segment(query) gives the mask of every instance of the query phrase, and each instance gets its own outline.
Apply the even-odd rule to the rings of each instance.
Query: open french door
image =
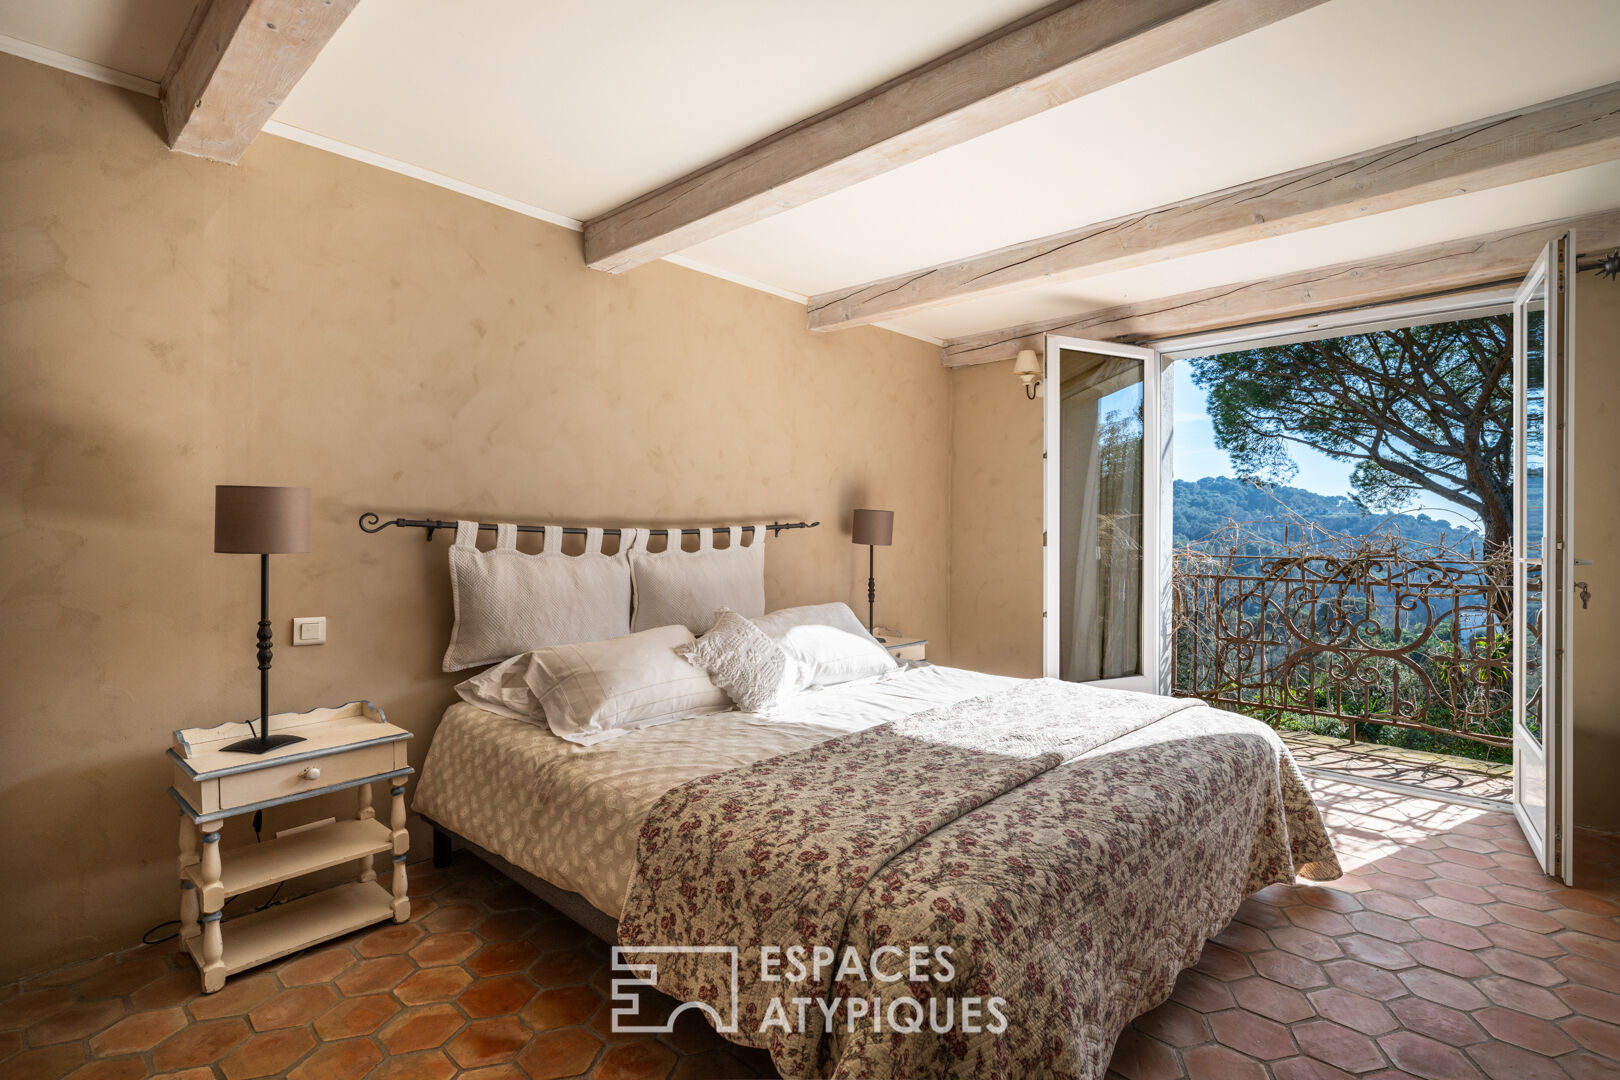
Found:
[[[1047,676],[1158,693],[1169,691],[1163,668],[1168,631],[1169,532],[1170,424],[1162,356],[1153,349],[1050,335],[1045,341],[1044,418],[1045,454],[1044,511],[1044,671]]]
[[[1513,705],[1512,724],[1515,815],[1546,874],[1571,882],[1573,837],[1572,610],[1569,589],[1573,568],[1570,521],[1575,247],[1572,232],[1546,246],[1516,295],[1514,305],[1514,360]]]

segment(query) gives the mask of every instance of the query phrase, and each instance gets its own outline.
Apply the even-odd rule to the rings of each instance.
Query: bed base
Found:
[[[610,946],[618,944],[617,921],[593,905],[579,893],[562,889],[443,827],[422,815],[417,814],[433,828],[433,866],[442,868],[450,865],[454,842],[462,847],[565,915],[588,932]]]

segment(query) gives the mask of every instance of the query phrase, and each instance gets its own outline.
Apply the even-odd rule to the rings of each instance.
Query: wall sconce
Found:
[[[1022,349],[1017,355],[1013,372],[1022,380],[1027,399],[1034,400],[1043,394],[1042,381],[1043,371],[1041,363],[1035,351],[1031,349]]]

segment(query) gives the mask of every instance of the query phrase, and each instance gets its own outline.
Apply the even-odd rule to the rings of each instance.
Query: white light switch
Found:
[[[294,618],[292,640],[293,646],[320,645],[326,643],[326,617],[310,617],[308,618]]]

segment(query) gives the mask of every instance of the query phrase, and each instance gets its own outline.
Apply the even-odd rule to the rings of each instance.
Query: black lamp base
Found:
[[[275,734],[262,739],[257,736],[251,736],[221,748],[225,752],[260,754],[279,747],[303,741],[304,737],[285,734]]]

